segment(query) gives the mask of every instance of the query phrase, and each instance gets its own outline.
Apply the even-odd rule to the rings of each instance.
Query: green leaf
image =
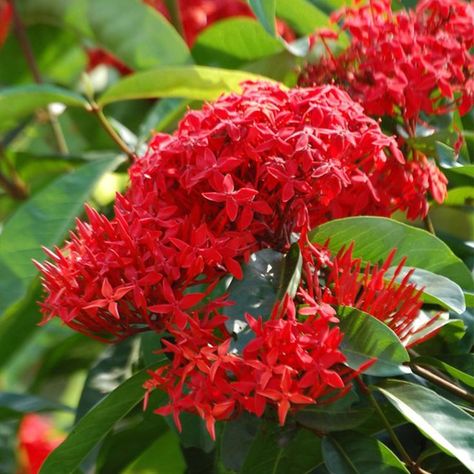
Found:
[[[114,169],[123,161],[122,157],[110,156],[105,158],[97,159],[74,170],[58,178],[19,207],[15,213],[5,225],[3,231],[0,235],[0,273],[2,277],[0,281],[0,315],[10,306],[23,298],[26,294],[37,272],[31,261],[32,259],[43,260],[42,245],[49,247],[61,243],[77,215],[81,212],[84,202],[100,178],[106,173]]]
[[[312,472],[313,468],[317,467],[321,463],[322,459],[319,447],[320,441],[313,433],[305,430],[298,430],[296,433],[283,428],[268,424],[263,424],[253,443],[248,455],[245,460],[242,468],[239,474],[299,474]]]
[[[375,217],[351,217],[331,221],[318,227],[311,232],[310,239],[323,245],[330,238],[329,247],[333,252],[337,251],[343,246],[348,246],[351,242],[355,242],[354,257],[362,258],[366,262],[374,263],[385,259],[393,248],[398,248],[397,254],[393,263],[397,264],[405,255],[408,259],[407,263],[411,266],[427,270],[445,276],[460,285],[465,290],[474,290],[474,282],[471,274],[465,265],[449,248],[444,242],[427,232],[387,218]]]
[[[351,408],[353,407],[336,409],[330,406],[322,408],[316,407],[308,407],[298,412],[295,416],[296,419],[302,426],[325,433],[348,430],[355,428],[363,423],[373,415],[373,409],[369,407]]]
[[[128,76],[112,86],[99,98],[99,104],[104,105],[117,101],[137,99],[170,97],[203,100],[213,100],[219,97],[223,92],[240,91],[240,85],[243,81],[263,79],[262,77],[240,71],[232,71],[201,66],[183,66],[181,67],[165,67],[135,74]]]
[[[301,34],[306,35],[314,33],[317,28],[326,27],[337,29],[337,25],[331,24],[328,15],[306,0],[277,0],[276,5],[276,13],[279,18],[286,21],[291,27]]]
[[[220,21],[205,29],[198,37],[192,49],[193,57],[200,64],[230,68],[236,68],[245,63],[276,54],[284,50],[282,43],[278,40],[268,35],[260,23],[250,18],[241,18],[237,17]]]
[[[119,343],[107,347],[89,371],[85,382],[77,408],[76,417],[76,423],[97,403],[126,380],[132,376],[133,372],[133,365],[137,363],[140,341],[138,337],[130,337]]]
[[[147,370],[152,367],[147,367],[133,376],[108,395],[88,412],[74,427],[69,435],[48,457],[40,470],[40,474],[73,474],[82,461],[103,438],[109,433],[113,426],[142,401],[144,394],[143,384],[149,377]]]
[[[450,189],[447,197],[443,204],[450,206],[457,206],[472,205],[474,202],[474,186],[460,186],[453,189]]]
[[[0,419],[9,418],[23,415],[27,413],[35,412],[56,411],[71,411],[69,407],[65,406],[38,396],[28,394],[18,393],[0,392]]]
[[[408,353],[395,333],[385,324],[369,314],[352,307],[343,306],[338,309],[337,315],[340,320],[339,326],[344,336],[341,346],[342,351],[346,357],[349,367],[356,369],[367,361],[375,358],[376,362],[365,371],[366,375],[385,376],[392,376],[411,372],[403,364],[410,360]]]
[[[471,178],[474,177],[474,165],[466,165],[462,166],[457,166],[449,167],[450,171],[455,173],[460,174],[467,176]]]
[[[377,439],[364,436],[359,433],[348,432],[332,435],[324,438],[322,442],[322,448],[325,465],[331,473],[338,474],[394,474],[409,473],[403,463],[397,458],[393,452]]]
[[[462,289],[455,283],[449,279],[443,276],[435,274],[426,270],[415,268],[413,274],[409,277],[409,282],[416,285],[419,288],[424,288],[423,293],[423,300],[427,303],[433,303],[455,312],[460,315],[465,311],[466,307],[464,295]],[[412,268],[404,266],[399,275],[395,280],[400,283],[406,275]],[[396,267],[390,267],[385,275],[386,279],[391,279],[395,271]]]
[[[295,297],[301,279],[302,269],[302,257],[297,242],[291,246],[289,252],[285,256],[283,260],[279,278],[277,297],[277,300],[282,300],[288,292],[291,298]]]
[[[262,25],[269,34],[276,37],[275,17],[276,9],[276,0],[250,0],[249,3],[256,16]]]
[[[61,103],[68,106],[81,107],[87,107],[87,101],[80,95],[66,89],[54,86],[43,84],[37,85],[26,85],[0,89],[0,131],[4,131],[13,128],[18,125],[19,121],[32,114],[39,108],[43,108],[52,103]]]
[[[89,0],[88,11],[88,18],[91,28],[98,43],[135,70],[143,70],[163,65],[174,65],[192,63],[191,55],[183,39],[166,19],[153,8],[138,0],[115,0],[111,2],[107,0]]]
[[[444,361],[433,357],[425,356],[417,358],[412,362],[419,364],[438,368],[456,379],[473,388],[474,388],[474,376],[464,372]],[[466,354],[462,359],[470,360],[470,364],[472,369],[474,369],[474,354]]]
[[[441,449],[455,457],[471,471],[474,465],[474,439],[473,435],[474,425],[474,419],[454,404],[440,396],[431,390],[422,386],[402,381],[390,380],[377,388],[400,412],[406,419],[412,423],[426,436],[438,445]]]

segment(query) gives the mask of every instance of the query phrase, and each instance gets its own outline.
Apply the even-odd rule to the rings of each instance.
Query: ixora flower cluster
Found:
[[[348,249],[333,257],[328,250],[309,243],[306,237],[309,228],[334,218],[365,214],[388,216],[397,209],[410,210],[413,183],[404,171],[405,162],[393,138],[387,137],[348,95],[334,86],[285,90],[274,83],[244,83],[242,93],[226,95],[199,111],[188,111],[174,135],[158,134],[151,141],[148,152],[130,167],[130,188],[124,196],[117,196],[114,218],[110,220],[88,207],[89,223],[80,221],[65,248],[47,252],[52,261],[39,264],[47,296],[42,304],[45,322],[57,315],[73,329],[101,340],[115,341],[141,331],[152,330],[168,335],[163,339],[164,351],[172,354],[169,363],[153,372],[146,389],[160,388],[168,393],[171,402],[157,412],[174,414],[178,427],[180,411],[196,412],[205,419],[212,436],[215,420],[227,419],[244,410],[261,416],[267,406],[276,405],[282,425],[290,409],[343,395],[357,372],[346,367],[339,347],[342,337],[334,307],[347,304],[369,312],[389,325],[407,344],[421,305],[420,293],[405,278],[401,283],[383,278],[391,259],[382,267],[363,266]],[[226,295],[210,296],[224,274],[242,278],[241,264],[254,252],[269,247],[286,253],[291,243],[291,236],[299,233],[304,273],[295,299],[287,296],[276,305],[272,315],[247,315],[248,326],[255,336],[240,354],[230,350],[232,336],[226,328],[226,308],[233,303]],[[208,289],[199,293],[195,289],[197,284]]]
[[[392,12],[390,0],[371,0],[366,4],[353,8],[345,8],[333,15],[333,21],[342,23],[342,30],[350,34],[350,44],[340,55],[334,55],[329,46],[329,41],[338,37],[336,33],[324,29],[315,33],[315,41],[321,43],[326,53],[314,64],[308,66],[300,75],[300,85],[314,85],[335,82],[345,88],[354,99],[361,103],[368,114],[377,117],[389,117],[404,125],[404,133],[400,134],[399,140],[402,144],[406,136],[414,138],[418,125],[425,125],[423,119],[430,115],[443,114],[457,109],[461,115],[467,113],[474,106],[474,58],[471,51],[474,45],[474,7],[469,3],[458,0],[425,0],[418,2],[415,10]],[[407,165],[406,170],[423,194],[429,191],[434,199],[441,204],[447,193],[447,180],[434,163],[418,150],[406,146]]]

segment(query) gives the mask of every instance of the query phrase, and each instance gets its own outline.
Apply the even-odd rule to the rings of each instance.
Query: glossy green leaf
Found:
[[[37,110],[45,107],[52,103],[61,103],[67,106],[82,107],[87,107],[87,101],[80,95],[69,90],[54,86],[42,84],[40,85],[26,85],[0,89],[0,131],[4,131],[17,126],[19,121],[34,113]]]
[[[471,470],[474,465],[474,419],[454,404],[438,395],[433,391],[420,385],[416,385],[405,381],[389,380],[377,388],[400,412],[405,418],[416,426],[423,434],[429,438],[445,451],[455,457]]]
[[[240,85],[243,81],[262,78],[253,74],[240,71],[232,71],[201,66],[184,66],[180,67],[165,67],[131,75],[123,79],[108,89],[99,100],[99,104],[104,105],[117,101],[148,98],[160,98],[169,97],[202,100],[212,100],[218,98],[223,92],[240,91]]]
[[[388,326],[369,314],[354,308],[343,306],[338,309],[337,315],[340,320],[339,326],[344,336],[340,347],[347,359],[347,363],[351,368],[356,369],[369,360],[376,359],[374,364],[364,371],[367,375],[386,376],[402,375],[410,370],[402,364],[409,361],[408,353],[396,335]]]
[[[471,178],[474,177],[474,165],[465,165],[463,166],[454,166],[449,168],[450,171],[455,173],[464,175]]]
[[[397,264],[404,256],[408,257],[407,264],[414,267],[424,269],[444,276],[455,282],[465,290],[474,290],[474,282],[472,276],[467,268],[463,263],[449,248],[444,242],[427,232],[387,218],[375,217],[351,217],[331,221],[320,226],[311,232],[310,240],[323,244],[330,238],[329,248],[333,251],[337,251],[343,246],[348,246],[351,242],[355,242],[354,256],[361,258],[366,262],[376,263],[386,258],[393,247],[399,250],[392,264]]]
[[[333,26],[336,30],[338,25],[330,24],[330,20],[328,15],[307,0],[276,0],[276,12],[278,17],[286,22],[299,33],[305,35],[312,34],[318,28]]]
[[[192,63],[191,55],[183,39],[166,19],[153,8],[138,0],[115,0],[111,2],[107,0],[89,0],[88,11],[88,19],[97,42],[134,70],[143,70],[163,65],[174,65]]]
[[[434,303],[460,314],[464,312],[466,308],[464,295],[462,289],[455,283],[446,277],[421,269],[416,268],[410,277],[409,282],[416,285],[419,288],[424,288],[423,293],[423,300],[427,303]],[[398,276],[395,281],[400,283],[411,269],[410,267],[404,267]],[[387,279],[391,279],[395,271],[396,267],[390,267],[385,276]]]
[[[0,273],[2,277],[0,281],[0,315],[10,306],[23,298],[37,273],[31,259],[43,260],[42,245],[49,247],[61,243],[77,215],[82,211],[84,202],[98,181],[105,173],[113,170],[123,161],[122,157],[111,156],[95,160],[59,177],[19,207],[15,213],[6,224],[0,236]]]
[[[330,435],[324,438],[322,444],[322,448],[325,465],[332,474],[396,474],[409,473],[405,466],[395,455],[390,449],[381,442],[374,438],[367,437],[359,433],[349,432]]]
[[[130,337],[119,343],[110,346],[106,348],[89,371],[85,382],[77,408],[76,417],[76,423],[97,403],[107,395],[132,376],[134,366],[138,361],[140,341],[137,337]]]
[[[144,394],[143,384],[149,377],[147,369],[143,369],[118,387],[95,406],[76,424],[68,436],[48,457],[40,470],[40,474],[72,474],[91,451],[110,431],[116,423],[126,415],[139,403],[143,400]]]
[[[291,246],[289,251],[285,256],[283,260],[279,278],[277,297],[278,300],[282,300],[288,292],[291,298],[295,297],[301,279],[302,269],[302,257],[297,242]]]
[[[204,30],[198,37],[192,49],[193,56],[197,63],[212,66],[235,68],[245,63],[276,54],[285,49],[279,40],[268,35],[260,23],[250,18],[244,18],[236,17],[217,22]]]
[[[262,25],[269,34],[276,37],[275,17],[276,9],[276,0],[249,0],[249,3],[256,16]]]
[[[295,433],[273,425],[268,424],[264,424],[255,438],[250,450],[243,464],[240,474],[299,474],[312,472],[312,469],[321,464],[322,459],[319,447],[321,441],[312,433],[305,430],[299,430]]]

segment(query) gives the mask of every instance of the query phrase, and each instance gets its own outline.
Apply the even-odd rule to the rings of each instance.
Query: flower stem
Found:
[[[41,84],[44,82],[39,69],[23,22],[16,7],[15,0],[11,1],[13,15],[14,31],[26,61],[34,80],[37,84]],[[46,112],[50,123],[57,148],[60,154],[64,155],[68,154],[68,147],[60,124],[56,116],[48,106]]]
[[[26,185],[17,174],[13,167],[10,163],[10,169],[11,179],[1,172],[0,173],[0,187],[8,194],[14,199],[19,200],[23,200],[27,199],[29,194]],[[0,159],[4,159],[8,167],[8,165],[4,151],[3,146],[0,146]]]
[[[441,388],[442,388],[467,401],[474,404],[474,394],[471,393],[463,388],[456,385],[447,379],[441,376],[424,366],[420,365],[416,363],[408,363],[409,367],[411,368],[414,373],[418,375]]]
[[[128,157],[132,163],[136,157],[134,151],[128,147],[128,146],[122,139],[112,126],[109,121],[104,114],[102,109],[98,104],[94,102],[90,102],[90,111],[96,115],[101,125],[108,134],[112,139],[118,146]]]
[[[429,215],[430,214],[427,214],[423,221],[426,229],[429,232],[434,235],[436,235],[436,233],[433,224]]]

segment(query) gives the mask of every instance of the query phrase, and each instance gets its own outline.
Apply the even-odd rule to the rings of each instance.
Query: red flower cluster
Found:
[[[306,70],[301,77],[301,83],[311,85],[329,82],[333,79],[344,86],[354,98],[360,101],[369,115],[382,116],[402,116],[408,127],[408,133],[413,133],[419,113],[440,114],[458,106],[461,113],[465,113],[471,109],[474,103],[474,58],[471,53],[474,42],[474,9],[472,5],[461,0],[424,0],[418,3],[414,11],[391,12],[391,0],[369,0],[367,5],[356,8],[345,8],[333,16],[333,21],[342,21],[342,28],[351,34],[351,44],[341,55],[334,57],[325,41],[332,36],[325,30],[316,34],[326,47],[327,55]]]
[[[11,4],[6,0],[0,0],[0,46],[2,46],[5,41],[9,31],[10,25],[12,18],[12,14],[13,12]]]
[[[35,414],[28,414],[22,420],[18,432],[19,448],[21,456],[21,466],[19,474],[37,474],[40,470],[41,466],[46,458],[62,441],[64,437],[56,433],[52,424],[46,417]]]
[[[114,217],[111,221],[88,208],[89,224],[78,221],[76,232],[64,249],[49,253],[53,261],[39,266],[43,274],[47,296],[43,304],[44,322],[56,315],[76,330],[101,337],[121,338],[149,327],[160,329],[163,320],[170,318],[182,328],[186,322],[186,311],[200,300],[185,294],[186,289],[198,282],[211,283],[227,272],[241,278],[241,264],[253,251],[267,247],[283,250],[288,247],[291,233],[315,226],[329,219],[363,214],[388,215],[396,209],[410,209],[415,203],[406,200],[405,190],[410,186],[403,175],[403,158],[392,139],[383,135],[377,123],[364,115],[361,107],[353,102],[347,94],[334,87],[282,90],[277,84],[261,83],[245,84],[243,93],[225,96],[199,111],[189,111],[173,135],[159,134],[155,136],[146,155],[136,161],[130,170],[131,186],[126,196],[117,198]]]
[[[354,307],[369,313],[385,323],[406,343],[413,334],[430,327],[435,317],[423,326],[416,323],[422,305],[421,291],[408,281],[412,273],[407,274],[401,282],[394,283],[405,261],[400,263],[391,278],[384,279],[394,257],[394,250],[381,267],[368,265],[362,270],[361,260],[352,258],[352,246],[332,257],[327,248],[307,243],[300,244],[303,260],[303,276],[294,300],[287,295],[282,302],[277,302],[271,315],[262,315],[267,320],[257,319],[247,314],[246,319],[252,336],[240,354],[230,350],[231,339],[224,324],[226,317],[219,314],[218,309],[225,311],[225,298],[212,303],[199,312],[192,312],[188,324],[182,330],[168,324],[165,331],[171,336],[163,340],[163,352],[171,354],[170,362],[150,373],[151,377],[145,385],[148,394],[155,389],[164,390],[169,396],[168,404],[154,411],[158,414],[165,415],[173,414],[176,425],[181,429],[179,416],[182,411],[196,413],[204,419],[211,436],[215,438],[214,425],[216,420],[226,420],[246,411],[261,417],[268,407],[276,407],[280,424],[283,425],[289,412],[314,403],[328,403],[344,395],[350,388],[350,380],[371,366],[372,360],[353,371],[344,365],[345,358],[339,348],[343,336],[337,326],[336,308],[341,305]],[[417,339],[417,344],[434,333],[427,331],[425,337]]]

